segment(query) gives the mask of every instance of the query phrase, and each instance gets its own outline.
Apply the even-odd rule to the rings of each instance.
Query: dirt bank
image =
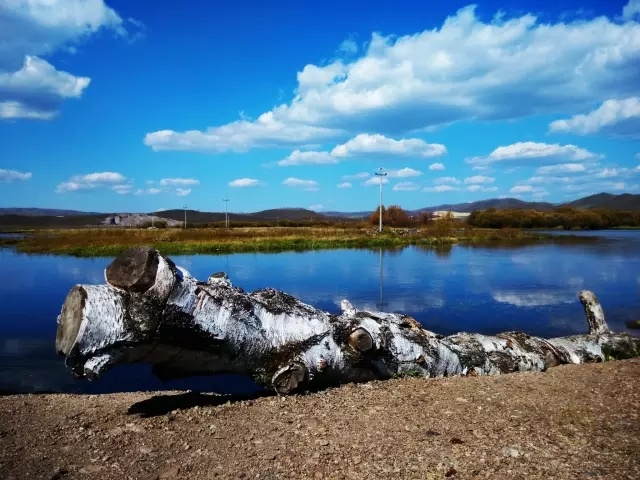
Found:
[[[425,380],[412,378],[347,386],[322,393],[283,398],[271,397],[226,403],[225,397],[179,392],[120,394],[93,396],[65,395],[21,395],[0,397],[0,479],[113,479],[308,478],[507,479],[640,479],[640,359],[600,364],[556,367],[544,373]]]

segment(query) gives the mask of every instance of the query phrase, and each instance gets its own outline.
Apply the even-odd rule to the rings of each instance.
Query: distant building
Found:
[[[432,213],[435,218],[439,218],[442,217],[447,214],[450,213],[452,214],[454,218],[460,218],[460,219],[468,217],[471,214],[467,212],[458,212],[442,210],[440,211],[436,211],[432,212]]]

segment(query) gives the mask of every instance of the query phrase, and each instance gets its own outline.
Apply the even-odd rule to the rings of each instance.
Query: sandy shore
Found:
[[[0,479],[199,479],[222,478],[301,479],[305,478],[496,479],[640,479],[640,359],[599,364],[556,367],[544,373],[425,380],[412,378],[346,386],[320,393],[294,397],[228,401],[226,397],[180,392],[143,393],[90,396],[70,395],[17,395],[0,397]]]

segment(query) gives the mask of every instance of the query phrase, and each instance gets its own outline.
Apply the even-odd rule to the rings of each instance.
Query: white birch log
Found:
[[[589,325],[588,334],[548,339],[531,336],[521,332],[508,332],[492,336],[470,333],[460,333],[445,337],[426,330],[413,318],[406,315],[357,309],[346,300],[342,301],[342,314],[336,315],[319,310],[283,292],[269,288],[247,293],[231,284],[225,273],[214,274],[205,282],[200,282],[155,249],[134,248],[117,257],[105,270],[106,285],[76,285],[69,291],[58,319],[56,348],[76,376],[95,379],[111,366],[123,363],[151,363],[156,376],[162,379],[204,374],[235,373],[250,376],[258,383],[284,394],[296,391],[405,375],[432,377],[458,375],[488,375],[522,371],[543,371],[559,364],[593,362],[640,356],[640,338],[609,331],[601,306],[593,293],[585,290],[579,294]]]

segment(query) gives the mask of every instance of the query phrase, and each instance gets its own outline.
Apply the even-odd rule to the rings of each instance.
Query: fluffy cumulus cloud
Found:
[[[199,180],[188,178],[164,178],[158,181],[152,180],[146,180],[144,183],[148,186],[145,188],[136,188],[134,180],[126,177],[119,172],[107,172],[99,172],[81,175],[75,175],[68,180],[57,185],[55,193],[82,192],[100,190],[110,190],[121,195],[127,195],[131,194],[139,196],[166,194],[173,194],[177,196],[188,196],[192,191],[192,189],[182,187],[199,185]]]
[[[79,191],[94,190],[100,188],[110,188],[118,193],[122,193],[127,189],[128,179],[120,173],[114,172],[97,172],[83,175],[77,175],[66,181],[59,184],[56,188],[57,193],[75,192]]]
[[[28,180],[32,178],[32,172],[22,172],[14,170],[4,169],[0,169],[0,183],[11,183],[15,181],[21,181]]]
[[[173,186],[177,187],[192,186],[199,185],[200,184],[199,180],[190,178],[163,178],[158,182],[160,186]]]
[[[293,177],[289,177],[282,182],[282,186],[283,185],[294,188],[298,188],[309,191],[316,191],[319,189],[318,182],[313,180],[309,180],[301,179]]]
[[[473,184],[466,187],[467,191],[472,192],[494,192],[498,190],[498,188],[494,186],[489,187],[477,184]]]
[[[154,187],[149,187],[151,188],[141,189],[137,189],[132,193],[135,195],[157,195],[161,193],[162,193],[162,189]]]
[[[440,184],[432,187],[425,187],[424,186],[423,191],[428,192],[440,193],[445,192],[449,192],[461,190],[457,187],[447,184]]]
[[[441,171],[445,170],[445,165],[442,163],[438,162],[430,164],[429,166],[429,170],[432,171]]]
[[[389,183],[389,181],[387,177],[372,177],[362,182],[362,186],[368,187],[373,186],[379,186],[381,182],[383,185]]]
[[[636,137],[640,136],[640,97],[635,96],[620,100],[608,100],[603,103],[596,109],[586,114],[578,114],[568,119],[563,119],[552,122],[549,126],[550,132],[568,132],[583,135],[601,132],[621,136],[631,136]]]
[[[540,197],[548,195],[548,192],[544,189],[539,187],[535,187],[530,185],[517,185],[510,188],[509,192],[513,194],[531,194],[534,196]]]
[[[371,176],[371,174],[367,172],[360,172],[356,174],[346,175],[342,176],[342,180],[348,181],[355,180],[362,180],[367,178]]]
[[[446,177],[439,177],[433,180],[434,185],[450,184],[457,185],[461,183],[461,182],[458,178],[450,176]]]
[[[322,65],[308,64],[298,74],[294,97],[287,103],[279,105],[254,120],[245,120],[212,127],[206,131],[178,132],[170,130],[150,133],[145,141],[154,148],[218,151],[240,146],[246,149],[263,145],[313,143],[339,133],[353,135],[363,132],[387,135],[401,135],[471,119],[487,121],[521,118],[537,114],[574,115],[585,111],[595,103],[640,95],[640,25],[637,20],[637,0],[633,0],[614,18],[598,17],[587,19],[549,22],[529,13],[513,16],[498,12],[490,20],[480,19],[473,5],[462,8],[444,20],[440,26],[402,36],[373,34],[365,49],[349,60],[341,59]]]
[[[258,179],[248,178],[238,178],[228,183],[228,186],[234,188],[248,188],[257,187],[262,184]]]
[[[400,182],[393,186],[393,190],[396,191],[415,191],[419,189],[419,185],[413,182]]]
[[[552,174],[567,173],[580,173],[586,171],[586,168],[584,164],[576,163],[568,163],[562,164],[551,165],[540,167],[536,170],[536,173],[542,175]]]
[[[334,138],[345,134],[341,130],[301,124],[283,122],[274,118],[273,113],[269,112],[262,115],[255,121],[240,120],[223,126],[210,128],[206,131],[193,131],[177,132],[169,130],[165,130],[148,133],[144,139],[144,143],[156,151],[168,150],[202,152],[200,153],[244,152],[257,147],[287,147],[310,144],[322,139]]]
[[[372,156],[391,156],[425,158],[443,155],[447,152],[446,147],[441,144],[430,144],[419,138],[408,138],[398,140],[381,135],[360,134],[344,143],[336,146],[330,151],[302,151],[297,149],[285,158],[277,162],[278,166],[335,164],[350,158],[372,158]]]
[[[61,50],[73,50],[82,42],[102,29],[108,29],[121,35],[126,35],[125,21],[101,0],[5,0],[0,3],[0,119],[49,119],[57,115],[64,100],[81,97],[90,82],[90,78],[59,70],[42,57]]]
[[[567,145],[551,144],[542,143],[527,141],[529,142],[519,142],[510,145],[497,147],[487,156],[483,156],[473,157],[466,160],[468,164],[474,165],[487,166],[497,164],[525,165],[538,164],[556,164],[563,161],[581,162],[596,161],[603,156],[571,144]]]
[[[464,179],[464,183],[468,185],[488,184],[491,183],[495,182],[495,178],[481,175],[477,175],[469,177],[468,177]]]
[[[401,169],[395,170],[390,170],[386,171],[388,178],[401,178],[414,177],[421,176],[423,172],[407,167]]]
[[[337,188],[344,189],[352,188],[352,183],[348,182],[342,182],[337,185]]]

